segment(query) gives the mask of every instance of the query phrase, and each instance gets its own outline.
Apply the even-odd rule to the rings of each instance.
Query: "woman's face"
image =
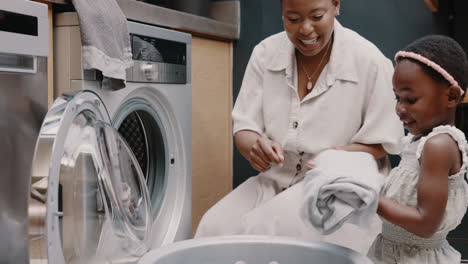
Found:
[[[327,45],[332,36],[334,25],[334,19],[338,12],[340,5],[340,0],[282,0],[282,6],[283,24],[289,38],[299,52],[305,56],[315,56]]]

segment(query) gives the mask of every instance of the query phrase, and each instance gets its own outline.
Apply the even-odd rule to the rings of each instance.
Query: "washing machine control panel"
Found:
[[[134,66],[127,71],[127,81],[147,82],[166,83],[187,83],[187,43],[183,43],[169,40],[135,34],[130,34]]]

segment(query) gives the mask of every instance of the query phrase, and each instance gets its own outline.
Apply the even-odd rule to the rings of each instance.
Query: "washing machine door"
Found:
[[[42,234],[39,225],[33,226],[32,242],[43,240],[44,245],[30,243],[30,254],[32,259],[44,259],[44,256],[34,256],[37,249],[46,246],[48,263],[103,263],[128,262],[127,260],[143,255],[148,249],[148,236],[151,230],[151,216],[148,190],[138,162],[125,142],[110,124],[110,119],[104,105],[98,96],[92,92],[86,91],[74,95],[59,97],[55,102],[45,118],[38,139],[33,166],[32,206],[36,206],[35,211],[41,211],[36,208],[46,205],[45,223]]]

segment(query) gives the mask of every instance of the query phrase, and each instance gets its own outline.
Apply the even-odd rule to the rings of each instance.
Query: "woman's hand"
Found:
[[[239,151],[250,163],[257,171],[263,172],[269,169],[271,165],[275,163],[282,167],[284,159],[284,153],[280,145],[280,144],[262,136],[255,132],[250,130],[240,130],[235,135],[235,142],[237,147]]]
[[[278,143],[271,140],[263,137],[259,137],[252,146],[249,155],[248,160],[253,167],[258,171],[263,172],[271,168],[271,164],[275,163],[281,166],[283,165],[284,157],[283,151],[281,147]]]

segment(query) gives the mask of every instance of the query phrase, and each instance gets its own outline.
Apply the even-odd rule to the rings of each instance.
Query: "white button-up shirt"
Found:
[[[294,46],[288,38],[286,32],[282,32],[265,39],[254,48],[244,76],[242,86],[233,110],[233,127],[234,133],[240,130],[252,130],[281,144],[285,152],[285,165],[281,168],[274,167],[265,173],[275,179],[294,176],[291,183],[285,184],[289,185],[301,178],[305,170],[301,164],[322,149],[354,143],[371,144],[381,144],[388,153],[399,153],[399,140],[403,135],[403,127],[395,112],[395,97],[392,90],[392,81],[393,67],[391,61],[382,54],[377,47],[353,31],[343,27],[335,20],[333,45],[329,61],[321,73],[312,91],[300,100],[297,87],[297,70]],[[308,155],[302,156],[303,151]]]

